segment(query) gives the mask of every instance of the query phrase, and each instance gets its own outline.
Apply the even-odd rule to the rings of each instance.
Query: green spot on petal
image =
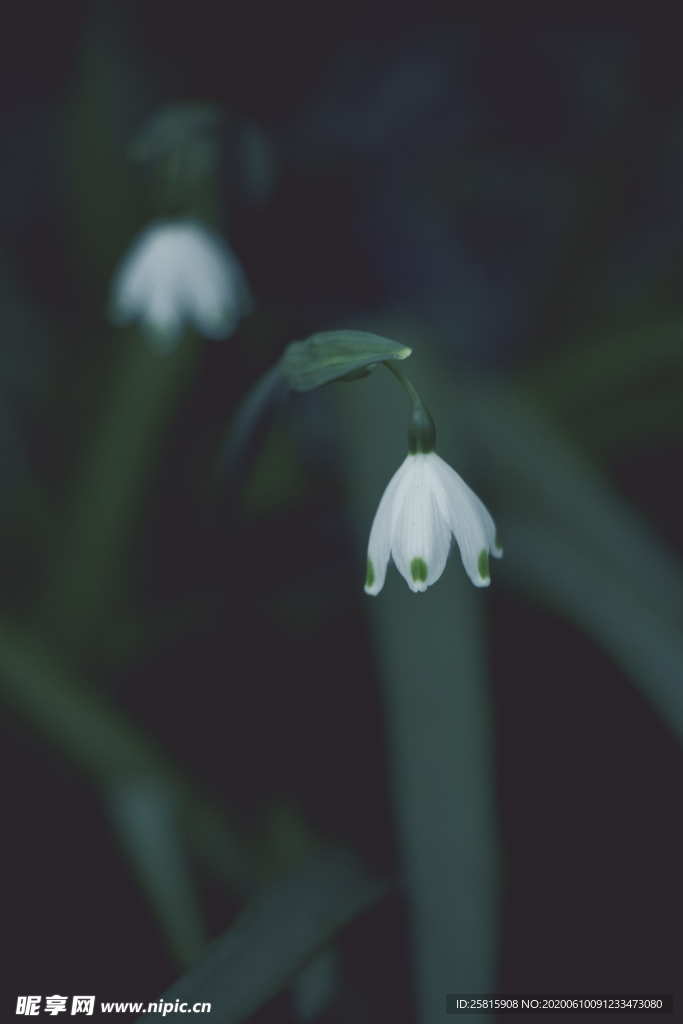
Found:
[[[496,530],[494,542],[496,550],[501,551],[502,551],[502,546],[498,532]]]
[[[410,568],[412,579],[416,582],[426,582],[428,571],[427,565],[422,558],[415,558],[411,561]]]
[[[367,564],[365,586],[369,588],[374,584],[375,578],[375,574],[374,567],[371,560],[367,559]]]
[[[482,549],[479,556],[477,565],[479,574],[482,579],[487,580],[490,578],[489,563],[489,557],[487,549]]]

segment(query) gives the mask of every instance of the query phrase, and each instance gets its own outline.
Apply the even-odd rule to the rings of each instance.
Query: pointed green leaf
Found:
[[[110,810],[113,820],[140,884],[145,891],[163,928],[170,946],[178,962],[186,966],[197,959],[205,944],[203,922],[185,847],[179,830],[177,795],[164,778],[142,777],[119,782],[111,790]]]
[[[372,333],[354,330],[337,330],[317,333],[305,340],[291,343],[287,348],[280,363],[280,369],[290,388],[297,391],[309,391],[332,381],[343,379],[352,380],[365,375],[378,363],[390,359],[404,359],[411,355],[411,349],[392,340]]]
[[[172,1005],[176,999],[187,1002],[210,1002],[216,1019],[227,1024],[237,1024],[246,1020],[295,979],[302,969],[344,926],[376,904],[389,890],[388,884],[370,876],[353,856],[337,850],[326,850],[304,864],[291,874],[274,882],[252,900],[226,933],[210,945],[201,961],[162,995],[161,1001]]]
[[[680,630],[647,604],[647,595],[637,584],[627,587],[609,565],[593,557],[582,545],[579,538],[558,526],[531,520],[522,522],[514,520],[506,524],[510,568],[520,585],[578,624],[620,665],[646,699],[656,708],[679,738],[683,741],[683,692],[680,685],[683,647]],[[640,580],[639,572],[634,570],[634,580]]]

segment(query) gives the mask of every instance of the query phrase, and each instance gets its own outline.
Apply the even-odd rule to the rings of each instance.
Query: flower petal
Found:
[[[365,592],[374,596],[380,592],[384,584],[391,547],[392,527],[394,516],[394,501],[406,468],[407,459],[396,471],[390,480],[383,494],[374,517],[369,538]]]
[[[393,528],[392,553],[395,564],[413,592],[422,592],[439,579],[445,568],[450,546],[450,528],[442,510],[442,504],[436,491],[440,486],[431,469],[431,455],[416,454],[408,456],[406,463],[406,473],[395,499],[395,514]]]
[[[495,544],[495,526],[491,517],[483,504],[460,476],[442,459],[433,452],[435,460],[434,468],[442,485],[445,505],[442,511],[448,522],[459,548],[464,568],[473,584],[479,587],[489,586],[490,582],[488,562],[489,550],[499,558],[503,551]]]
[[[477,508],[481,519],[484,526],[490,552],[494,557],[499,559],[503,557],[503,549],[498,540],[497,530],[494,521],[485,505],[481,500],[468,486],[464,481],[462,481],[469,493],[471,499]]]

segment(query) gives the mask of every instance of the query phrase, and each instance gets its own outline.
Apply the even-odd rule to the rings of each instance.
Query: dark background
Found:
[[[0,124],[5,141],[0,184],[2,331],[0,372],[2,601],[5,618],[31,623],[60,541],[81,456],[98,414],[120,340],[105,318],[110,276],[131,236],[154,212],[148,186],[126,158],[127,145],[157,108],[180,101],[211,102],[223,111],[218,178],[220,221],[250,280],[256,308],[232,340],[202,346],[195,374],[170,419],[127,550],[130,629],[97,628],[77,666],[251,833],[283,810],[308,834],[353,849],[379,875],[399,872],[378,669],[361,589],[363,558],[350,527],[334,426],[323,401],[290,402],[270,435],[271,459],[251,473],[238,509],[208,517],[198,496],[207,462],[241,396],[291,340],[331,325],[389,314],[428,325],[443,361],[483,377],[537,389],[548,420],[593,463],[675,556],[681,557],[681,352],[662,366],[648,356],[650,325],[682,323],[683,79],[678,37],[668,25],[436,16],[426,4],[407,11],[321,6],[296,16],[287,6],[195,5],[144,4],[20,5],[6,16]],[[675,735],[622,670],[580,628],[504,579],[491,589],[491,666],[503,876],[500,992],[671,991],[680,978],[681,750]],[[10,710],[3,716],[6,985],[10,1005],[21,992],[93,992],[104,998],[151,998],[181,972],[121,850],[97,787],[22,715]],[[409,920],[398,892],[341,936],[345,984],[370,1020],[413,1020]],[[594,389],[590,333],[631,338],[624,356],[643,368]],[[224,932],[241,902],[205,875],[200,893],[212,936]],[[254,126],[264,147],[265,172],[250,171],[242,140]],[[296,1019],[285,993],[258,1014],[259,1021]],[[318,1017],[321,1021],[356,1019],[341,998]],[[552,367],[569,367],[574,385],[553,392]]]

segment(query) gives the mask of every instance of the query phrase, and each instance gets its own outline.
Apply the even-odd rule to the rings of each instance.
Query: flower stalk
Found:
[[[383,365],[389,370],[402,386],[410,398],[412,405],[412,413],[408,433],[408,449],[411,454],[427,454],[435,450],[436,444],[436,429],[433,418],[414,385],[404,372],[392,362],[385,361]]]

